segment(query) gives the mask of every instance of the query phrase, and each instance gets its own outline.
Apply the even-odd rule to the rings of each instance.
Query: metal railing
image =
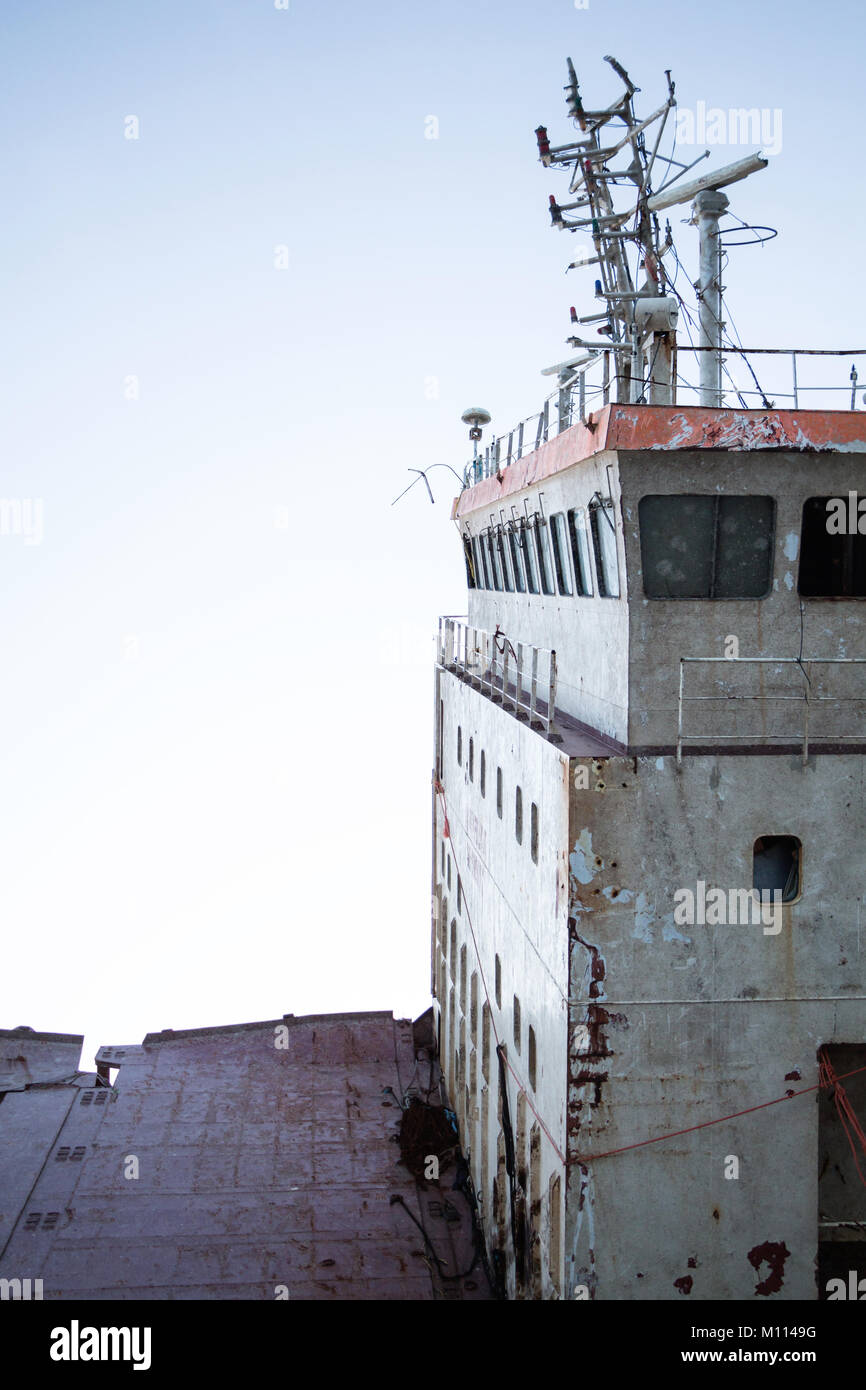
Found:
[[[856,409],[859,390],[861,405],[866,404],[866,376],[861,377],[853,363],[844,381],[827,382],[815,380],[815,367],[825,374],[827,358],[851,359],[866,356],[866,349],[777,349],[724,346],[722,353],[723,386],[721,408],[756,409]],[[648,403],[652,395],[651,362],[645,379],[633,390],[630,378],[617,378],[614,352],[609,348],[592,353],[575,363],[569,384],[557,388],[545,399],[540,410],[497,437],[465,467],[464,482],[465,487],[499,473],[575,423],[611,401]],[[707,349],[680,342],[674,351],[672,405],[700,405],[699,354]],[[685,375],[682,370],[684,357],[687,365]]]
[[[808,759],[810,739],[822,739],[834,743],[866,743],[866,692],[856,695],[835,693],[826,694],[827,680],[816,668],[831,667],[853,668],[866,666],[866,658],[818,658],[738,657],[713,656],[709,657],[681,657],[679,671],[677,745],[677,762],[682,763],[683,743],[754,742],[767,744],[778,743],[801,743],[803,763]],[[705,666],[718,663],[732,670],[740,666],[764,666],[785,668],[795,679],[782,693],[763,688],[756,693],[724,689],[711,694],[685,694],[685,672],[688,665]],[[684,731],[684,704],[711,702],[722,706],[741,701],[760,701],[761,729],[728,733],[716,732],[688,733]],[[861,705],[857,732],[845,733],[836,727],[815,726],[816,719],[820,721],[823,706],[832,704],[837,708],[848,705]],[[767,729],[767,707],[778,702],[793,702],[802,706],[802,717],[793,733],[790,728],[774,732]],[[761,687],[767,685],[764,672],[759,671]]]
[[[439,665],[466,680],[487,697],[553,740],[559,739],[554,717],[557,688],[557,663],[555,651],[519,643],[515,645],[498,630],[491,634],[452,617],[440,617],[439,622],[438,645]]]

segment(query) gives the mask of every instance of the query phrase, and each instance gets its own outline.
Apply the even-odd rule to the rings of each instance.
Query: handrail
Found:
[[[541,410],[529,416],[504,433],[495,437],[485,450],[468,463],[464,471],[464,485],[468,487],[481,480],[497,474],[570,426],[576,418],[586,421],[586,413],[609,403],[613,392],[618,400],[629,402],[632,392],[631,381],[611,372],[612,347],[603,344],[576,367],[570,379],[545,398]],[[738,387],[728,373],[729,381],[723,391],[721,408],[774,408],[779,398],[795,409],[801,408],[801,398],[819,394],[847,397],[848,404],[837,408],[856,410],[860,377],[853,364],[846,385],[806,385],[797,364],[800,358],[854,358],[866,355],[866,349],[782,348],[749,348],[728,344],[722,348],[722,360],[742,358],[747,367],[750,354],[790,360],[790,390],[768,382],[766,392],[753,372],[750,386]],[[711,349],[679,341],[670,404],[699,404],[700,387],[689,382],[679,370],[679,359],[686,353],[698,354]],[[648,400],[653,384],[651,369],[641,387]],[[589,382],[591,370],[601,366],[600,380]],[[807,408],[819,408],[818,400]],[[555,414],[551,411],[551,402],[556,402]]]
[[[450,617],[440,617],[438,642],[439,664],[466,679],[490,699],[514,714],[517,719],[527,719],[529,727],[543,732],[549,739],[558,740],[559,736],[555,722],[555,705],[557,689],[557,660],[555,651],[520,643],[515,646],[499,629],[493,634]]]
[[[819,658],[711,656],[707,657],[679,657],[679,670],[677,736],[677,763],[682,764],[683,742],[744,742],[751,739],[767,742],[791,740],[791,734],[748,733],[728,734],[710,733],[686,734],[683,730],[683,706],[688,703],[731,701],[792,702],[803,704],[802,730],[797,736],[802,745],[802,757],[804,764],[808,761],[811,706],[822,703],[845,704],[866,704],[866,693],[862,697],[838,696],[820,696],[812,694],[812,668],[817,665],[866,665],[866,658]],[[684,693],[686,664],[745,664],[789,665],[798,667],[805,680],[801,694],[745,694],[728,692],[711,695],[688,695]],[[832,742],[866,742],[866,727],[864,733],[856,735],[835,734]]]

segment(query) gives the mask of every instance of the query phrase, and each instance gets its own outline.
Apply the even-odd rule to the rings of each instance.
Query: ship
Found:
[[[465,411],[473,451],[451,511],[466,573],[467,612],[440,618],[435,661],[431,981],[438,1048],[499,1296],[519,1300],[826,1300],[866,1296],[866,1021],[861,937],[866,753],[866,413],[857,407],[857,349],[745,347],[730,334],[722,275],[730,243],[773,234],[734,218],[726,189],[768,167],[760,152],[706,174],[664,155],[677,102],[670,72],[657,109],[641,117],[627,69],[608,58],[621,89],[609,107],[586,106],[570,59],[565,95],[575,137],[557,147],[543,125],[535,131],[541,166],[569,184],[549,196],[551,224],[580,247],[569,265],[595,281],[592,312],[571,311],[570,357],[544,369],[554,388],[537,413],[483,442],[492,415],[479,405]],[[690,207],[700,266],[692,308],[666,211]],[[832,379],[825,391],[812,387],[816,367]]]

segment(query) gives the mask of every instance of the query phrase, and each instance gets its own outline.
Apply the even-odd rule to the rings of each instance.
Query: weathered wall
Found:
[[[771,1296],[756,1290],[780,1260],[779,1297],[814,1299],[817,1244],[817,1106],[815,1093],[691,1134],[594,1161],[593,1156],[693,1126],[818,1083],[817,1050],[823,1042],[863,1041],[866,1017],[861,949],[862,861],[856,849],[866,838],[862,757],[814,756],[805,767],[798,756],[741,757],[666,757],[572,762],[571,804],[572,1055],[569,1112],[570,1173],[567,1249],[573,1259],[572,1284],[585,1283],[597,1298],[742,1298]],[[762,834],[789,834],[803,841],[802,896],[768,924],[684,925],[675,921],[675,890],[688,887],[751,888],[753,841]],[[726,1157],[739,1160],[739,1178],[725,1178]],[[586,790],[573,785],[584,768]]]
[[[566,1088],[568,874],[566,856],[568,821],[568,759],[553,745],[452,674],[441,671],[440,696],[444,709],[442,778],[451,836],[444,838],[443,799],[438,800],[434,831],[439,991],[436,1002],[441,1024],[441,1062],[457,1109],[465,1147],[471,1150],[473,1179],[481,1197],[489,1250],[501,1245],[492,1198],[499,1131],[497,1062],[493,1029],[487,1059],[481,1058],[484,993],[480,972],[486,980],[495,1032],[506,1045],[508,1058],[559,1150],[564,1152]],[[539,1210],[529,1220],[542,1244],[538,1256],[545,1297],[555,1297],[561,1274],[549,1268],[550,1183],[563,1169],[548,1139],[540,1135],[534,1180]],[[466,946],[468,975],[478,973],[478,1008],[473,1029],[470,978],[465,1009],[461,1008],[460,953]],[[530,808],[533,800],[539,807],[539,863],[533,863],[530,850]],[[528,1107],[518,1168],[531,1169],[528,1154],[535,1119]],[[537,1075],[534,1089],[528,1078],[528,1031],[531,1024],[537,1039]],[[515,785],[523,787],[524,843],[515,838]],[[511,1119],[517,1133],[519,1089],[509,1076]],[[515,994],[521,1003],[521,1044],[518,1052],[513,1034]],[[500,820],[496,810],[496,767],[503,772],[503,814]],[[495,954],[502,964],[501,1009],[495,1001]],[[482,1161],[482,1112],[487,1105],[487,1162]],[[486,796],[480,790],[480,751],[486,758]],[[469,780],[468,753],[470,737],[474,745],[474,780]],[[457,727],[462,728],[463,765],[457,762]],[[455,922],[455,953],[450,954],[450,923]],[[457,871],[461,876],[462,907],[458,908]],[[512,1294],[516,1293],[512,1268],[509,1275]],[[452,1030],[451,991],[455,994]]]
[[[797,590],[802,509],[806,498],[823,495],[847,498],[849,489],[866,490],[866,458],[863,454],[778,450],[744,453],[723,450],[634,452],[618,455],[622,487],[622,512],[629,597],[629,734],[629,747],[671,747],[676,741],[680,656],[724,656],[726,636],[737,636],[740,656],[796,657],[801,651],[800,597]],[[718,493],[725,495],[762,494],[776,498],[772,592],[764,599],[713,600],[651,599],[644,597],[638,510],[640,499],[650,493]],[[802,651],[805,660],[811,657],[866,657],[866,605],[862,599],[803,599]],[[802,707],[795,704],[741,702],[690,707],[685,728],[709,733],[793,732],[795,741],[802,727]],[[710,693],[709,678],[723,682],[715,688],[724,692],[750,689],[755,693],[800,693],[804,682],[788,669],[774,674],[767,668],[687,668],[688,690]],[[849,712],[835,705],[811,710],[812,739],[831,738],[835,732],[851,732]],[[864,667],[849,672],[815,667],[815,679],[832,680],[840,693],[866,695]],[[861,704],[856,729],[864,733]]]

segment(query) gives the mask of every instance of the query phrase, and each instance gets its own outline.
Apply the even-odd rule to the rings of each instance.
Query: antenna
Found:
[[[769,162],[757,154],[673,189],[673,184],[710,153],[706,151],[688,166],[658,152],[670,112],[676,105],[674,83],[666,70],[668,97],[652,114],[640,120],[634,110],[634,96],[640,91],[615,57],[605,58],[624,85],[624,93],[608,107],[592,111],[583,106],[573,62],[567,59],[569,81],[565,88],[569,113],[584,138],[552,148],[544,125],[535,130],[541,164],[572,169],[569,193],[578,195],[573,202],[559,203],[550,195],[550,219],[557,229],[590,233],[595,254],[571,263],[599,266],[594,295],[602,302],[602,312],[571,319],[581,326],[594,325],[604,340],[597,344],[573,336],[568,343],[598,353],[611,349],[616,364],[617,400],[644,403],[648,384],[650,404],[672,403],[678,303],[662,260],[673,246],[669,222],[662,240],[657,213],[681,202],[694,200],[692,220],[700,232],[700,277],[695,287],[700,304],[701,352],[701,404],[721,404],[721,252],[718,223],[729,203],[719,188],[746,177]],[[654,195],[651,184],[657,163],[666,167],[661,188]],[[629,191],[628,207],[618,212],[614,200],[622,185]],[[556,369],[562,389],[569,388],[568,362]],[[614,162],[623,151],[631,162],[615,167]],[[631,253],[637,263],[633,272],[628,260]]]

